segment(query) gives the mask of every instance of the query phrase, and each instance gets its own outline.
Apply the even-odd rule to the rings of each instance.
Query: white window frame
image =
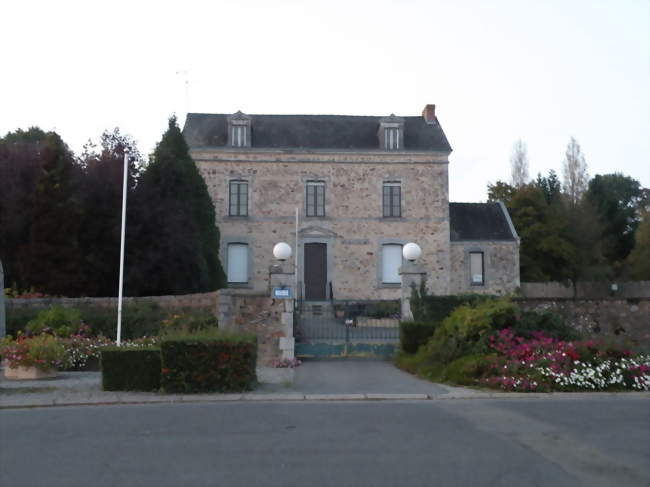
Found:
[[[469,251],[469,270],[470,284],[473,286],[485,286],[485,253],[482,251]],[[480,274],[478,269],[476,269],[477,263],[475,265],[474,256],[480,256]]]
[[[241,124],[231,124],[231,146],[236,147],[247,147],[247,125]]]
[[[403,249],[403,245],[399,243],[386,243],[382,245],[381,260],[381,280],[382,284],[401,284],[402,280],[398,269],[403,266],[403,257],[402,253]],[[387,261],[388,255],[386,251],[389,247],[399,251],[399,264],[396,269],[390,268],[390,264],[395,264]],[[389,271],[395,271],[390,274],[389,276]]]
[[[385,150],[400,150],[400,145],[399,141],[400,137],[400,127],[385,127],[384,130],[384,134]]]
[[[229,284],[248,284],[250,271],[249,245],[244,242],[231,242],[227,244],[227,279]],[[244,270],[235,268],[236,264],[243,262]],[[240,259],[237,262],[234,253],[235,249],[239,249],[240,255],[236,256]]]

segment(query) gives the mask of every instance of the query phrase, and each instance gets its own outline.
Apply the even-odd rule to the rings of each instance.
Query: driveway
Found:
[[[283,390],[293,391],[309,394],[421,394],[436,395],[448,393],[448,388],[419,379],[395,367],[392,362],[376,360],[348,359],[338,359],[326,361],[306,361],[295,370],[295,376],[293,386]],[[265,385],[262,390],[278,390],[278,385]]]

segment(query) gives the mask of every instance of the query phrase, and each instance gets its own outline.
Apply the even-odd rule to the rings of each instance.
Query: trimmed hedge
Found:
[[[427,342],[432,335],[433,335],[438,324],[436,323],[410,322],[400,322],[400,346],[401,350],[407,353],[412,354],[416,353],[419,347]]]
[[[161,345],[161,385],[164,392],[175,393],[224,392],[238,392],[252,389],[257,382],[256,368],[257,345],[254,337],[245,336],[237,337],[193,337],[166,338]]]
[[[102,389],[108,391],[155,391],[160,388],[161,366],[161,357],[160,348],[137,348],[107,347],[101,350],[100,360],[102,375]]]

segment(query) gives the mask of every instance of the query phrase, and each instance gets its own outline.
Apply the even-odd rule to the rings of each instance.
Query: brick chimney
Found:
[[[433,104],[427,104],[424,108],[422,114],[422,115],[424,119],[427,124],[434,124],[436,119],[435,114],[435,105]]]

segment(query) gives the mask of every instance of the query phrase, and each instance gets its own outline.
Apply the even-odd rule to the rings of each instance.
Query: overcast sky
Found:
[[[427,102],[436,104],[438,117],[454,150],[450,159],[450,196],[453,201],[485,201],[487,182],[509,178],[512,144],[520,137],[528,146],[531,175],[553,169],[560,173],[566,145],[572,135],[581,143],[591,175],[620,171],[637,179],[646,187],[650,187],[650,0],[573,1],[332,1],[125,1],[19,1],[1,4],[0,133],[36,125],[47,130],[56,130],[77,153],[88,138],[97,139],[103,130],[117,127],[136,138],[143,153],[151,152],[173,112],[183,121],[187,108],[182,70],[189,70],[189,112],[231,113],[235,112],[279,114],[419,115]]]

